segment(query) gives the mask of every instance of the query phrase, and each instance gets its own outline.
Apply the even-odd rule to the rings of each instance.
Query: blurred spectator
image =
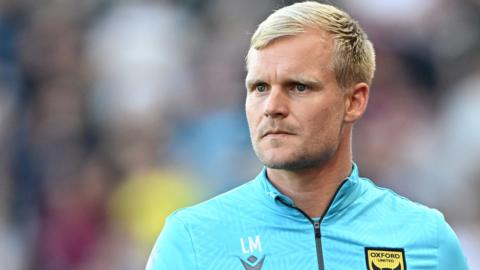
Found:
[[[478,196],[478,190],[474,189],[480,185],[478,162],[480,159],[480,127],[477,123],[480,115],[480,60],[476,69],[465,77],[455,85],[448,95],[444,95],[442,113],[438,119],[438,125],[439,141],[435,159],[438,165],[442,167],[442,177],[436,179],[441,179],[442,183],[443,192],[439,194],[442,198],[442,206],[449,210],[449,215],[460,220],[468,220],[475,221],[479,214],[479,207],[465,207],[465,202],[468,201],[472,205],[480,206],[480,199]],[[462,201],[448,195],[453,193],[456,194],[462,194]]]
[[[165,218],[176,209],[190,205],[197,202],[202,198],[204,193],[201,188],[197,187],[185,176],[179,172],[172,169],[152,168],[150,170],[133,175],[114,191],[110,199],[109,206],[112,230],[128,243],[129,247],[119,247],[123,252],[130,253],[128,264],[132,264],[132,269],[136,269],[143,268],[147,259],[151,248],[163,225]]]
[[[88,48],[89,68],[92,79],[92,90],[90,98],[93,119],[102,130],[108,131],[132,124],[142,127],[158,128],[158,123],[164,122],[169,115],[180,108],[184,101],[192,91],[192,74],[189,63],[192,44],[193,25],[183,10],[171,4],[153,1],[141,1],[137,2],[125,1],[112,8],[92,27],[87,42]]]
[[[45,193],[45,204],[41,212],[42,214],[37,244],[37,259],[31,268],[50,269],[74,269],[90,256],[94,248],[98,245],[102,235],[105,231],[105,215],[103,206],[107,197],[113,171],[109,171],[109,166],[97,158],[92,158],[84,163],[83,168],[71,171],[68,175],[64,175],[55,185],[50,185]]]

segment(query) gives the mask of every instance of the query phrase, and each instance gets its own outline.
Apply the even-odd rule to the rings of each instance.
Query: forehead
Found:
[[[251,49],[248,56],[247,71],[248,69],[247,79],[254,77],[277,76],[299,75],[304,74],[304,75],[321,77],[327,75],[333,71],[333,50],[334,48],[333,39],[330,34],[319,30],[308,30],[298,35],[281,37],[273,41],[265,47],[259,50]]]

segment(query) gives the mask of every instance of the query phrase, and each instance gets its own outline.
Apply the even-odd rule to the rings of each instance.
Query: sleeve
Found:
[[[460,245],[460,243],[456,235],[452,229],[449,225],[445,220],[442,214],[440,214],[439,223],[439,230],[438,234],[439,238],[438,257],[438,270],[449,270],[453,269],[460,270],[468,270],[467,262]]]
[[[197,270],[196,257],[191,236],[184,223],[173,214],[173,215],[168,218],[163,229],[158,238],[152,250],[146,266],[146,270],[169,270],[173,269],[180,270]]]

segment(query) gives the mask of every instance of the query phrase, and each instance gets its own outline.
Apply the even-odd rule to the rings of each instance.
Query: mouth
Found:
[[[262,138],[269,137],[273,138],[278,137],[278,138],[287,136],[294,135],[293,133],[285,131],[279,130],[271,130],[273,131],[268,131],[263,134],[262,137]]]

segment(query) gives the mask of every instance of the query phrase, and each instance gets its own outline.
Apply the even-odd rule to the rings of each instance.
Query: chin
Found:
[[[273,169],[286,170],[290,170],[290,171],[303,169],[308,168],[312,166],[312,162],[307,159],[301,158],[294,159],[290,158],[281,159],[279,158],[264,159],[260,158],[261,162],[267,167]]]
[[[269,153],[268,155],[257,155],[262,163],[268,168],[275,169],[292,171],[309,169],[319,167],[331,158],[330,155],[308,156],[310,155],[296,155],[293,153],[288,154],[283,152],[282,155],[273,153]]]

